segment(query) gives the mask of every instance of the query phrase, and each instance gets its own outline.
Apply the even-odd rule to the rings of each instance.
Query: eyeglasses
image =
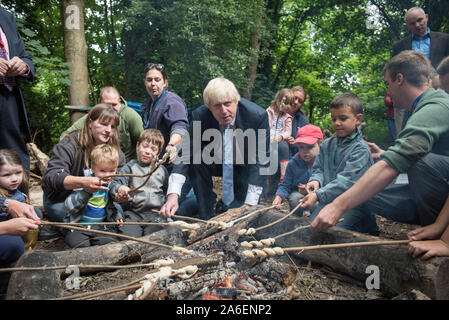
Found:
[[[162,64],[149,63],[148,65],[147,63],[146,70],[149,70],[155,68],[160,71],[165,69],[165,66]]]

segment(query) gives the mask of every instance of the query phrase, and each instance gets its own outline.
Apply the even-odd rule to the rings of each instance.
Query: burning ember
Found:
[[[213,285],[208,289],[207,293],[202,296],[202,299],[207,300],[233,300],[238,298],[243,299],[245,298],[240,295],[244,293],[253,295],[257,290],[255,287],[251,288],[243,283],[245,277],[243,275],[237,276],[233,276],[229,275],[223,280]]]

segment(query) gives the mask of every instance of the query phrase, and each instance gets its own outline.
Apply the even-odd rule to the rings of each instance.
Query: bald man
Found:
[[[410,35],[403,39],[394,43],[392,57],[405,50],[413,50],[423,53],[431,62],[432,66],[436,69],[437,67],[444,58],[449,55],[449,34],[431,31],[428,25],[429,17],[421,7],[413,7],[406,12],[405,19],[406,28],[410,31]],[[394,115],[396,130],[398,133],[402,130],[404,122],[404,115],[406,114],[406,110],[398,108],[394,108]]]
[[[429,17],[422,8],[414,7],[407,11],[405,18],[406,28],[412,33],[409,36],[393,44],[393,57],[402,51],[407,50],[412,50],[421,52],[429,59],[435,69],[445,57],[449,55],[449,34],[431,31],[427,24]]]

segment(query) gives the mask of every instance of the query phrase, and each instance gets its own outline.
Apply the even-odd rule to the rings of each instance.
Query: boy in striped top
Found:
[[[96,225],[96,223],[107,221],[108,222],[123,222],[121,213],[113,202],[108,190],[99,190],[91,195],[83,189],[76,189],[65,201],[65,206],[67,210],[67,215],[66,219],[71,222],[90,223],[86,228],[113,232],[117,231],[115,227],[108,228],[104,225]],[[117,168],[119,161],[119,151],[112,146],[105,144],[95,146],[91,153],[90,160],[90,167],[91,175],[102,179],[102,178],[116,173]],[[75,230],[71,230],[67,234],[65,238],[67,246],[71,248],[80,247],[85,247],[97,245],[102,245],[116,240],[117,239],[103,236],[99,237],[92,233]],[[112,178],[103,179],[104,186],[108,187]]]

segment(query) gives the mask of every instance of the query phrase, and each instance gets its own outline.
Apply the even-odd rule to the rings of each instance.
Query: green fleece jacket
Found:
[[[394,145],[390,147],[381,155],[381,159],[385,160],[389,165],[399,173],[404,173],[420,159],[425,155],[430,152],[442,155],[449,156],[449,95],[441,90],[436,90],[429,88],[423,94],[414,111],[408,120],[405,126],[400,133]]]
[[[131,108],[121,103],[121,107],[119,112],[120,122],[118,127],[118,131],[120,143],[120,148],[125,155],[127,162],[137,158],[136,149],[137,142],[143,129],[143,125],[141,116],[137,112]],[[61,134],[60,139],[61,140],[68,134],[74,131],[82,128],[87,117],[87,113],[86,115],[79,119],[69,128]]]

